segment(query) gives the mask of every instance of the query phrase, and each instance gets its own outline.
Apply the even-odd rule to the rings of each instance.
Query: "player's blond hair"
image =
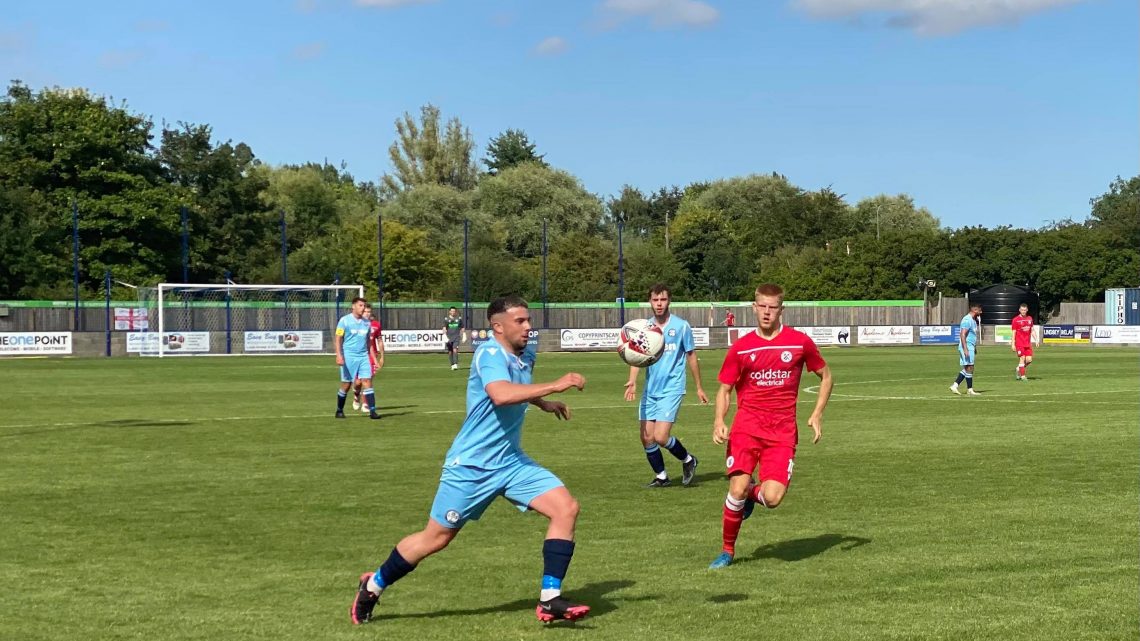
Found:
[[[769,296],[778,297],[782,305],[784,298],[784,291],[782,287],[773,283],[765,283],[758,286],[755,291],[755,295],[758,299],[761,296]]]

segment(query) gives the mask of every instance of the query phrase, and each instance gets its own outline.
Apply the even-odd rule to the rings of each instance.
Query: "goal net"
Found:
[[[350,310],[352,297],[363,296],[363,287],[355,285],[263,285],[215,284],[176,284],[163,283],[155,287],[138,289],[139,301],[149,319],[147,328],[128,341],[128,350],[147,356],[226,354],[302,354],[331,353],[333,349],[333,334],[339,318]]]

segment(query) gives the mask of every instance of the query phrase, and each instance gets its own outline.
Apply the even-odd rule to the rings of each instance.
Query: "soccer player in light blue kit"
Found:
[[[973,378],[976,349],[980,331],[980,318],[982,314],[982,305],[978,303],[971,304],[969,312],[962,319],[959,326],[959,342],[958,347],[961,369],[954,383],[949,388],[955,394],[960,394],[959,385],[964,379],[967,384],[967,395],[981,395],[973,389]]]
[[[372,378],[373,374],[370,355],[375,351],[371,337],[371,321],[363,316],[367,302],[362,297],[355,297],[352,302],[351,312],[340,319],[335,330],[334,345],[336,356],[336,363],[340,368],[341,384],[338,392],[336,418],[341,419],[345,418],[344,407],[348,392],[357,378],[361,384],[364,403],[370,408],[370,418],[375,419],[381,418],[376,409]]]
[[[689,486],[693,480],[698,460],[670,433],[686,391],[686,364],[693,375],[699,400],[704,404],[708,404],[708,398],[702,386],[692,329],[688,322],[669,313],[671,295],[667,285],[659,283],[652,286],[650,293],[650,304],[654,314],[653,322],[661,329],[665,340],[664,352],[658,361],[646,369],[646,381],[639,410],[640,434],[646,457],[656,477],[646,486],[652,489],[671,485],[660,449],[665,448],[682,463],[682,485]],[[625,385],[625,400],[630,401],[634,399],[638,371],[642,368],[631,367],[629,379]]]
[[[561,586],[574,551],[574,530],[580,506],[556,475],[534,462],[520,448],[521,428],[529,403],[562,419],[570,419],[571,411],[564,403],[544,400],[547,395],[585,386],[585,380],[579,373],[567,373],[554,382],[537,384],[531,382],[536,353],[528,347],[528,333],[531,327],[527,303],[518,296],[507,296],[492,301],[487,312],[494,339],[479,346],[473,354],[467,389],[466,417],[445,458],[442,475],[426,528],[402,539],[377,571],[363,574],[350,613],[354,625],[368,622],[382,592],[414,569],[425,558],[445,548],[468,521],[477,520],[496,496],[503,496],[521,510],[531,509],[550,519],[543,547],[544,572],[536,615],[542,622],[579,619],[587,614],[590,608],[561,597]]]

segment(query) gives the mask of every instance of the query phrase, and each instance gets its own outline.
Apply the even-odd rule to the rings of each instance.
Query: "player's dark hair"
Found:
[[[984,306],[980,303],[973,303],[969,306],[971,310],[975,309],[982,310]]]
[[[353,305],[359,301],[359,302],[363,302],[367,303],[366,299],[362,298],[364,297],[354,297],[351,302]]]
[[[773,283],[765,283],[758,286],[755,291],[755,296],[771,296],[778,297],[782,305],[784,298],[784,291],[782,287]]]
[[[1024,302],[1023,302],[1019,304],[1019,309],[1023,307],[1027,309],[1029,308],[1029,307],[1028,303]]]
[[[487,309],[487,317],[489,321],[496,315],[504,312],[510,309],[518,307],[529,308],[526,300],[519,296],[515,295],[509,295],[496,298],[489,305]]]
[[[365,302],[364,308],[367,310],[371,310],[374,308],[373,307],[369,302]]]
[[[649,292],[649,296],[652,297],[663,293],[667,294],[671,297],[671,292],[670,288],[667,284],[660,282],[651,285]]]

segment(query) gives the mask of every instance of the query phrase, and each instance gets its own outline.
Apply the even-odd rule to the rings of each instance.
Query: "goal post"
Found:
[[[351,298],[365,295],[361,285],[321,285],[201,284],[161,283],[153,288],[138,288],[140,303],[147,310],[150,321],[146,335],[135,341],[141,355],[152,356],[223,354],[307,354],[330,353],[336,324],[341,316],[349,311]]]

